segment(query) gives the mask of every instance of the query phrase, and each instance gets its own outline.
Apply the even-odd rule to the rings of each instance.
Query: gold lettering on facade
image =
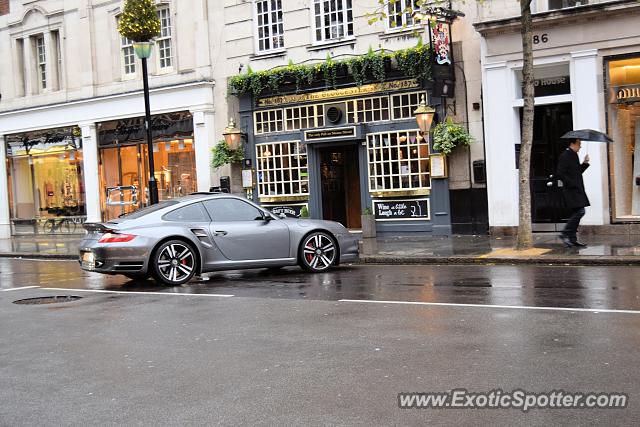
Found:
[[[416,79],[403,80],[364,85],[359,87],[355,87],[308,93],[304,94],[284,95],[258,99],[257,105],[260,107],[274,106],[284,104],[307,102],[355,96],[380,92],[416,88],[420,86]]]
[[[627,88],[619,89],[617,93],[617,99],[620,100],[624,100],[632,98],[640,98],[640,87],[630,87],[632,88]]]

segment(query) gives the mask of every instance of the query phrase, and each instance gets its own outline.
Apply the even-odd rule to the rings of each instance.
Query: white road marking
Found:
[[[4,289],[0,290],[0,291],[5,292],[20,290],[36,288],[39,288],[39,286],[26,286],[22,287],[12,288]]]
[[[448,303],[421,302],[403,301],[362,300],[361,300],[342,299],[338,302],[364,303],[385,304],[415,305],[434,306],[464,307],[479,308],[510,309],[537,310],[557,311],[580,312],[603,313],[637,314],[640,314],[640,311],[636,310],[595,309],[583,308],[551,307],[519,306],[504,305],[476,304]]]
[[[40,288],[46,290],[60,291],[81,292],[107,293],[118,294],[152,295],[173,296],[182,296],[186,297],[190,296],[205,297],[234,297],[234,295],[226,294],[202,294],[180,293],[158,292],[123,291],[100,290],[82,289],[55,288]]]

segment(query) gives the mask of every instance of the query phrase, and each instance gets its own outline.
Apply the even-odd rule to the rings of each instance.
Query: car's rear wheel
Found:
[[[319,272],[327,270],[336,263],[336,259],[338,254],[337,245],[333,237],[326,232],[318,231],[310,234],[304,238],[299,250],[299,262],[301,267],[306,270],[312,272]]]
[[[180,240],[172,240],[164,243],[158,247],[154,254],[152,261],[152,270],[154,278],[158,281],[166,285],[173,286],[177,286],[185,283],[192,279],[196,272],[197,260],[195,250],[190,244]]]

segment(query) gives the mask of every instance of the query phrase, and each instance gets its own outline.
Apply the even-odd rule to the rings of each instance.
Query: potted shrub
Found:
[[[473,139],[463,126],[453,122],[451,118],[447,118],[444,122],[438,123],[433,130],[433,148],[438,151],[448,156],[456,147],[463,146],[469,146],[473,141]]]
[[[307,206],[306,205],[302,207],[300,211],[300,218],[309,218],[310,216],[309,211]]]
[[[157,15],[157,9],[154,0],[126,0],[121,14],[118,21],[118,30],[121,35],[135,42],[149,42],[160,34],[160,21]]]
[[[375,217],[372,212],[371,208],[367,207],[363,210],[361,217],[362,229],[362,238],[376,238],[376,226]]]

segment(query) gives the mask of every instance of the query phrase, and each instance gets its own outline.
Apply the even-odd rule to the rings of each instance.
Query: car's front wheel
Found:
[[[197,260],[194,248],[187,243],[179,240],[172,240],[162,244],[154,253],[152,261],[152,269],[154,278],[165,285],[174,286],[182,285],[192,279],[196,272]]]
[[[305,237],[299,251],[299,262],[302,268],[311,272],[320,272],[328,269],[335,264],[338,253],[337,246],[332,236],[325,232],[314,232]]]

